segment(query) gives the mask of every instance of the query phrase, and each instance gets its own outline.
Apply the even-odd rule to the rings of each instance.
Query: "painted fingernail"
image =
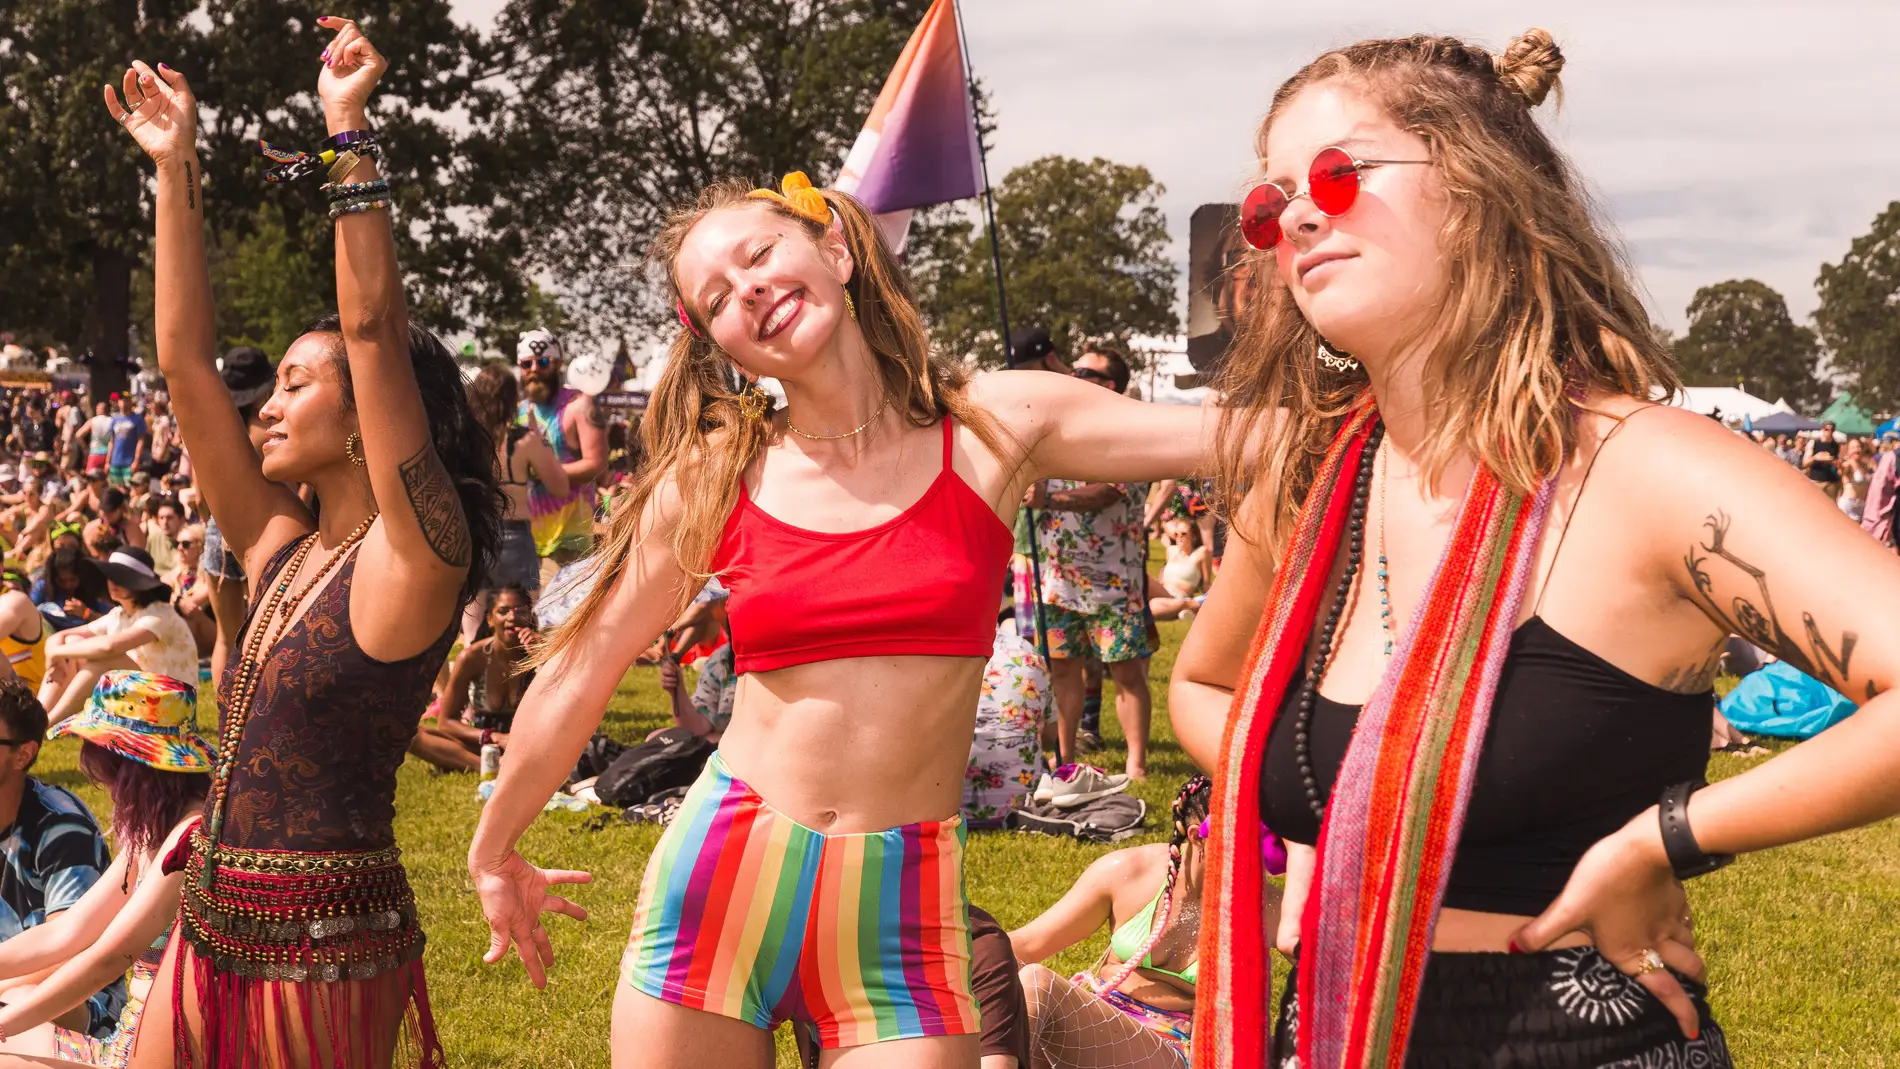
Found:
[[[172,70],[165,63],[161,61],[158,65],[158,69],[166,71]]]
[[[1507,941],[1507,949],[1509,954],[1522,954],[1526,952],[1517,942],[1514,937]]]

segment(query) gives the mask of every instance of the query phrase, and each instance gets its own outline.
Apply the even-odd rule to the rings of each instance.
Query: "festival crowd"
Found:
[[[16,388],[0,406],[5,590],[0,595],[0,816],[10,820],[0,892],[0,1062],[13,1053],[105,1066],[445,1065],[425,978],[422,923],[392,828],[396,769],[409,757],[473,777],[482,806],[467,862],[496,963],[514,949],[537,988],[556,961],[550,916],[587,917],[563,892],[589,874],[533,865],[516,844],[545,808],[607,805],[665,827],[640,886],[599,890],[638,901],[613,1000],[615,1066],[771,1065],[774,1027],[789,1020],[809,1064],[1019,1067],[1729,1065],[1682,883],[1751,853],[1900,812],[1890,680],[1900,651],[1873,638],[1900,588],[1892,442],[1747,440],[1651,399],[1679,383],[1575,176],[1532,117],[1564,65],[1550,34],[1533,29],[1498,54],[1446,36],[1366,41],[1325,53],[1283,85],[1259,134],[1264,177],[1239,216],[1265,286],[1205,408],[1137,401],[1125,353],[1028,330],[1009,340],[1008,370],[979,376],[933,352],[901,266],[862,203],[790,173],[774,188],[722,181],[670,218],[654,244],[679,324],[638,438],[566,383],[563,340],[546,329],[522,334],[511,366],[465,367],[406,314],[370,97],[389,64],[353,21],[322,17],[320,148],[262,147],[272,181],[320,183],[336,228],[336,306],[280,354],[217,348],[196,163],[197,102],[182,72],[135,62],[105,106],[155,166],[156,380],[132,395]],[[1103,853],[1058,900],[1011,932],[965,895],[968,837],[998,827],[1114,843],[1142,827],[1160,621],[1186,624],[1168,695],[1174,736],[1201,771],[1174,790],[1166,839]],[[1733,638],[1866,700],[1855,717],[1762,765],[1707,787],[1713,683]],[[673,723],[635,741],[598,731],[608,701],[635,666],[652,666]],[[75,794],[31,775],[41,749],[73,735],[84,774],[111,797],[110,840]],[[1110,684],[1125,767],[1092,767]],[[1067,977],[1044,963],[1107,929],[1095,964]],[[1291,960],[1293,979],[1270,999],[1271,952]],[[200,698],[217,702],[215,738],[198,733]]]

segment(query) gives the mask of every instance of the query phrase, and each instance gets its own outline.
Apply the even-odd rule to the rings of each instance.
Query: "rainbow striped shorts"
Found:
[[[962,869],[965,829],[960,817],[861,834],[822,834],[779,813],[729,771],[716,752],[661,839],[647,867],[621,975],[638,991],[669,1002],[771,1028],[785,1019],[811,1023],[825,1049],[908,1038],[977,1033],[980,1024],[971,981],[971,944]]]

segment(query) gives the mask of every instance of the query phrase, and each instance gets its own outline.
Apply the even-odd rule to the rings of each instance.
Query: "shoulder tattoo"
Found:
[[[466,519],[452,481],[432,445],[425,443],[413,456],[400,465],[400,475],[412,510],[426,540],[435,554],[446,564],[455,568],[467,568],[471,561],[472,547]]]

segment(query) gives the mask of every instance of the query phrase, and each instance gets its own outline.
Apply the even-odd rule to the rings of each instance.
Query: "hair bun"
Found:
[[[1529,107],[1537,107],[1558,84],[1565,60],[1550,32],[1542,28],[1532,28],[1511,41],[1504,53],[1493,60],[1495,72],[1502,83],[1523,98]]]

